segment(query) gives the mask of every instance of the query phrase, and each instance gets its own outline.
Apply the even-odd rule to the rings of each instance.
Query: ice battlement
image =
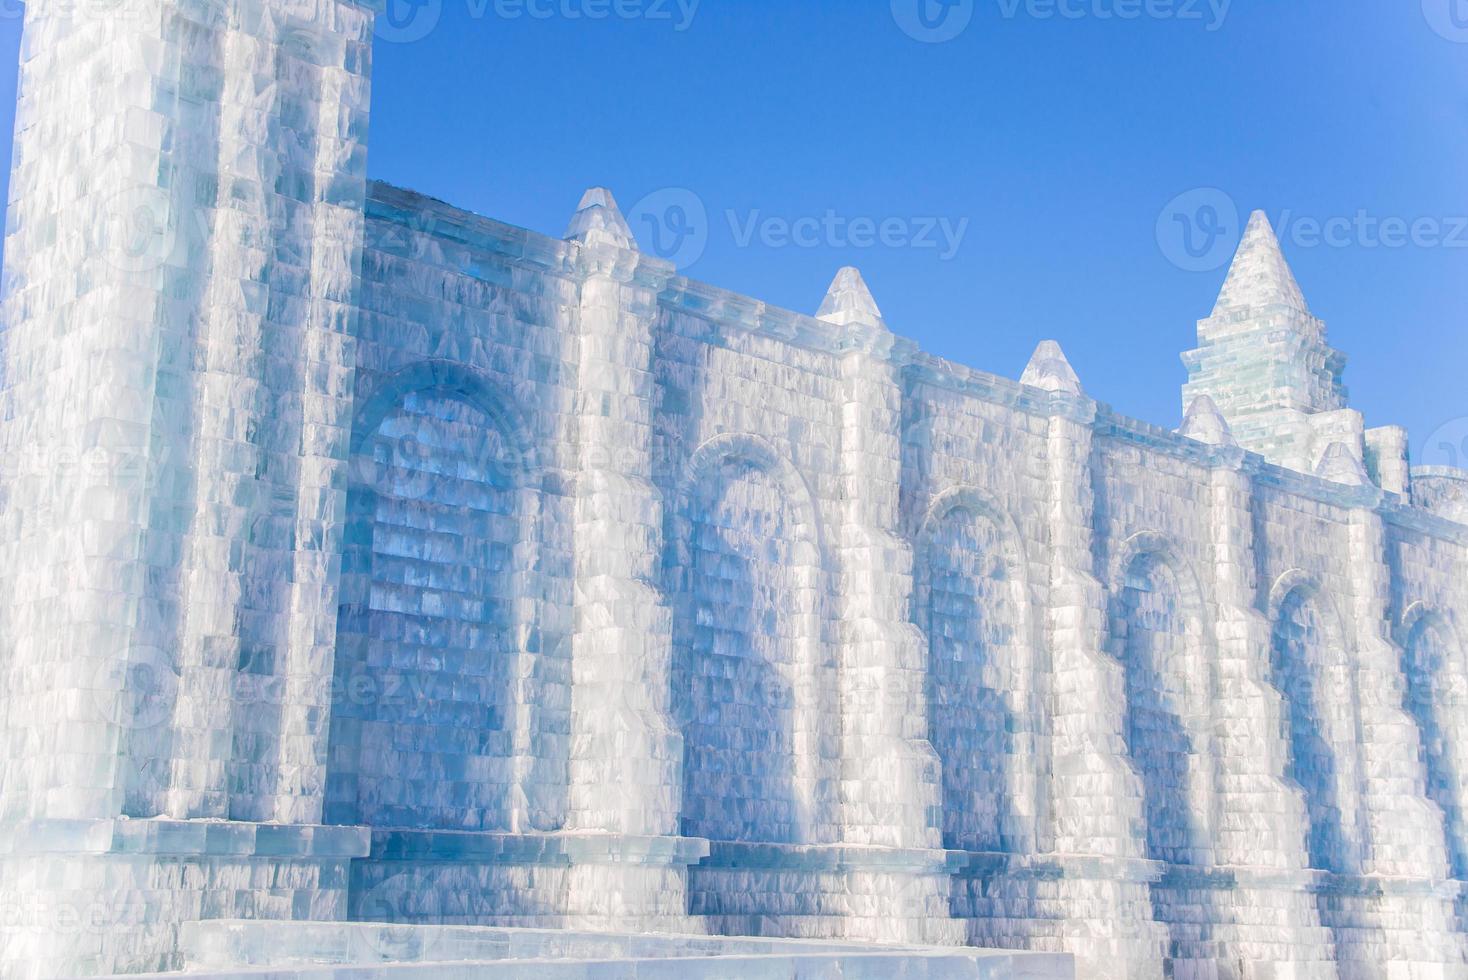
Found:
[[[855,342],[850,324],[783,308],[678,273],[670,263],[641,253],[609,190],[594,188],[595,212],[610,214],[622,230],[614,239],[599,239],[585,247],[622,254],[629,274],[658,292],[658,304],[811,351],[837,355],[862,342],[894,368],[926,383],[965,392],[1042,416],[1052,412],[1054,401],[1042,375],[1017,380],[925,353],[914,340],[892,332],[877,311]],[[406,256],[412,248],[432,248],[429,242],[452,242],[463,249],[455,255],[445,250],[437,260],[473,278],[486,272],[476,255],[484,251],[567,277],[576,276],[578,210],[566,239],[519,228],[382,181],[371,181],[368,190],[369,248]],[[1216,343],[1215,324],[1225,322],[1228,340],[1257,338],[1256,311],[1273,309],[1308,314],[1308,308],[1262,212],[1255,212],[1212,316],[1200,322],[1200,332]],[[1229,461],[1261,473],[1276,469],[1295,470],[1273,477],[1323,500],[1361,498],[1349,473],[1344,484],[1321,472],[1318,464],[1331,444],[1320,444],[1314,467],[1294,467],[1270,451],[1268,440],[1246,449],[1239,460],[1225,449],[1238,445],[1228,420],[1220,413],[1228,447],[1199,450],[1196,441],[1211,442],[1186,427],[1171,431],[1115,412],[1106,403],[1090,403],[1078,380],[1068,394],[1117,434],[1150,441],[1154,448],[1187,458]],[[1392,512],[1413,501],[1407,472],[1405,433],[1393,427],[1365,431],[1358,413],[1332,408],[1310,423],[1326,432],[1335,419],[1356,420],[1357,438],[1343,440],[1354,459],[1377,464],[1369,482],[1403,499]],[[1189,409],[1201,398],[1215,405],[1200,383],[1192,380],[1183,392]],[[1058,346],[1047,340],[1040,349],[1074,375]],[[1199,349],[1183,356],[1190,368],[1207,363],[1208,351]],[[877,306],[857,269],[840,273],[854,277],[874,312]],[[1346,359],[1332,350],[1327,358],[1337,379]],[[1310,317],[1312,339],[1323,344],[1324,324]],[[1344,405],[1345,389],[1338,386],[1330,404]],[[1430,511],[1434,496],[1415,502]],[[1377,446],[1397,455],[1381,459]],[[1457,523],[1456,512],[1438,515]]]

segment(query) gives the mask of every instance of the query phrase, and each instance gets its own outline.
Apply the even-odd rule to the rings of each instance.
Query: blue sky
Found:
[[[814,311],[839,265],[860,266],[893,328],[940,355],[1014,377],[1039,339],[1059,339],[1090,393],[1141,419],[1174,426],[1179,418],[1180,352],[1194,344],[1194,321],[1209,312],[1237,231],[1227,210],[1265,209],[1275,221],[1307,298],[1351,359],[1346,378],[1369,424],[1407,424],[1418,460],[1444,462],[1429,438],[1468,414],[1468,0],[946,0],[932,0],[924,23],[914,0],[399,0],[376,46],[371,174],[518,225],[559,235],[585,186],[611,186],[649,248],[676,248],[689,275],[799,310]],[[13,3],[0,7],[3,131],[10,132],[19,23]]]

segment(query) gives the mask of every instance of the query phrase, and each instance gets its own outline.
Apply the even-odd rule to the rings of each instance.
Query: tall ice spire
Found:
[[[1347,391],[1341,380],[1346,358],[1327,344],[1325,324],[1310,312],[1307,302],[1285,258],[1275,231],[1263,211],[1253,211],[1211,316],[1198,322],[1198,347],[1182,355],[1189,376],[1182,393],[1185,409],[1204,397],[1211,399],[1240,445],[1278,464],[1313,473],[1325,447],[1344,438],[1358,444],[1363,429],[1359,414],[1347,409]]]
[[[1252,214],[1213,312],[1214,317],[1225,311],[1266,308],[1280,306],[1305,314],[1310,313],[1304,297],[1293,274],[1284,257],[1274,229],[1263,211],[1256,210]]]

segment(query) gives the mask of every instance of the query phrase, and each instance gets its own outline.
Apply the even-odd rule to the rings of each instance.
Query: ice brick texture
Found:
[[[61,3],[38,3],[26,20],[5,273],[3,453],[8,462],[0,545],[4,550],[0,647],[4,663],[0,812],[8,818],[148,816],[304,821],[320,820],[326,712],[320,677],[332,662],[352,389],[355,278],[362,228],[371,14],[338,1],[195,3],[130,0],[107,12]]]
[[[1342,370],[1263,216],[1253,218],[1213,315],[1200,322],[1180,432],[1125,418],[1091,399],[1057,344],[1042,342],[1018,381],[932,358],[890,330],[860,272],[843,268],[811,316],[700,284],[641,252],[608,190],[587,192],[564,238],[518,229],[364,177],[371,11],[343,0],[139,0],[128,17],[95,17],[41,0],[28,13],[6,273],[0,533],[0,876],[6,895],[64,901],[72,884],[126,872],[150,929],[32,930],[0,951],[46,948],[50,973],[175,965],[178,923],[229,914],[974,944],[1075,952],[1088,978],[1463,976],[1466,755],[1467,478],[1452,470],[1411,471],[1400,429],[1369,429],[1347,403]],[[95,836],[287,827],[312,842],[319,826],[363,828],[352,846],[126,852],[83,846]]]
[[[920,613],[929,643],[930,739],[941,759],[943,782],[943,846],[972,851],[1025,851],[1034,847],[1033,791],[1023,783],[1030,777],[1026,723],[1031,719],[1027,601],[1015,555],[1007,545],[1005,528],[984,510],[982,503],[952,498],[923,531]]]
[[[832,670],[821,656],[819,608],[824,591],[812,514],[789,509],[776,476],[747,459],[725,457],[713,462],[689,501],[688,601],[673,638],[679,652],[672,678],[685,737],[683,834],[721,840],[803,844],[829,831],[838,750],[833,698],[812,699]]]
[[[349,494],[347,543],[336,669],[343,697],[334,709],[328,819],[345,823],[472,830],[508,828],[516,795],[513,760],[528,748],[516,742],[516,719],[525,709],[513,703],[522,644],[515,631],[518,576],[514,564],[521,526],[519,496],[506,451],[508,441],[491,415],[461,397],[417,390],[406,394],[375,427],[354,458],[358,472]]]

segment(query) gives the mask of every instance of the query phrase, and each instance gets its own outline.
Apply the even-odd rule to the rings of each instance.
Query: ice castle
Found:
[[[854,976],[1444,980],[1465,977],[1468,859],[1468,473],[1410,468],[1404,430],[1366,427],[1265,218],[1255,215],[1188,365],[1178,432],[1121,417],[1089,398],[1057,345],[1042,343],[1018,382],[932,358],[889,330],[859,273],[843,269],[814,317],[694,282],[639,249],[609,192],[589,191],[562,239],[512,227],[365,177],[373,9],[350,0],[31,0],[27,10],[6,250],[0,460],[0,975],[22,978],[182,969],[215,976],[313,966],[315,976],[553,977]]]

